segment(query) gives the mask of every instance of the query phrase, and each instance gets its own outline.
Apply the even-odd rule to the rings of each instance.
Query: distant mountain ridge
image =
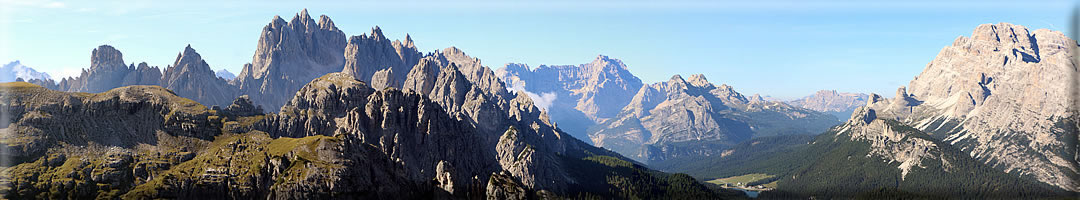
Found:
[[[52,79],[47,73],[43,72],[39,72],[32,68],[24,65],[19,61],[17,60],[1,66],[0,67],[0,82],[9,82],[17,80],[15,79],[31,80],[35,79],[46,80],[50,80]]]
[[[859,107],[866,104],[868,95],[863,93],[850,93],[838,92],[835,90],[820,90],[814,94],[794,100],[785,102],[794,106],[801,107],[831,114],[835,116],[839,119],[846,119],[851,116],[852,112]]]
[[[508,64],[494,72],[509,85],[511,89],[535,93],[531,95],[534,99],[545,98],[551,102],[547,110],[554,120],[560,123],[560,128],[567,130],[576,137],[584,139],[588,137],[586,133],[588,128],[602,121],[616,116],[622,108],[628,104],[636,91],[640,89],[643,85],[640,79],[629,72],[627,66],[619,60],[602,55],[598,55],[591,63],[576,65],[541,65],[533,70],[523,64]]]
[[[225,69],[222,69],[214,72],[216,76],[226,80],[231,80],[236,78],[236,75],[229,71]]]
[[[759,97],[747,98],[727,85],[713,85],[700,74],[694,74],[687,80],[676,74],[669,81],[643,86],[616,118],[608,120],[590,129],[589,136],[597,146],[608,148],[643,162],[654,163],[678,157],[692,157],[716,155],[728,147],[755,137],[797,134],[817,134],[836,124],[835,117],[812,110],[790,106],[782,102],[766,101]]]

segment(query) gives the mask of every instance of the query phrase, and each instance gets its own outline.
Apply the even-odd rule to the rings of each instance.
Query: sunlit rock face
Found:
[[[498,77],[507,83],[509,88],[516,91],[525,93],[532,97],[539,107],[546,110],[559,125],[561,129],[580,139],[587,140],[587,129],[591,126],[616,116],[630,101],[643,84],[640,79],[629,72],[628,68],[621,60],[602,55],[598,55],[592,62],[578,65],[541,65],[532,70],[528,65],[511,63],[495,71]]]
[[[1076,137],[1076,109],[1069,107],[1069,79],[1079,70],[1071,56],[1078,43],[1059,32],[1043,29],[1031,31],[1022,26],[1005,23],[979,25],[970,37],[959,36],[953,44],[942,49],[936,58],[907,87],[898,89],[897,98],[887,105],[876,103],[872,95],[870,102],[882,113],[929,133],[935,137],[957,147],[975,158],[1003,171],[1028,177],[1073,191],[1080,190],[1077,180],[1076,151],[1069,146]]]
[[[279,108],[303,86],[312,80],[325,74],[333,72],[340,72],[345,63],[344,54],[346,43],[345,34],[337,28],[329,17],[322,15],[316,22],[305,9],[288,21],[276,16],[263,29],[260,35],[257,47],[251,63],[243,67],[233,84],[238,86],[240,93],[251,96],[259,104],[267,108]]]

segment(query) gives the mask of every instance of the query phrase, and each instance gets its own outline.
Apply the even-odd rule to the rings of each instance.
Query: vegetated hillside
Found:
[[[770,162],[778,156],[784,156],[799,150],[805,146],[814,139],[815,135],[785,135],[783,136],[774,136],[751,139],[724,150],[720,154],[704,157],[672,159],[654,163],[648,166],[658,170],[670,172],[684,173],[707,180],[743,175],[759,169],[770,169],[760,173],[777,174],[791,170],[795,166],[783,167],[792,164],[782,162],[774,163]]]

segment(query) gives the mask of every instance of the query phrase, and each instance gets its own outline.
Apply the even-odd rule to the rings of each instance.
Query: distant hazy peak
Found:
[[[235,78],[237,76],[231,72],[225,69],[222,69],[217,71],[216,70],[215,75],[218,77],[222,78],[226,80],[231,80]]]
[[[52,79],[48,74],[43,72],[39,72],[30,67],[21,64],[20,60],[16,60],[0,67],[0,82],[9,82],[14,81],[19,78],[28,81],[35,79],[39,79],[44,81]]]

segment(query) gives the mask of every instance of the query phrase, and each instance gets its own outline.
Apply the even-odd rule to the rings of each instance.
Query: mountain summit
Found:
[[[317,22],[309,16],[305,8],[288,22],[276,15],[263,29],[260,35],[256,51],[250,64],[244,66],[233,83],[238,86],[241,94],[248,95],[255,99],[260,99],[256,102],[264,107],[273,108],[280,107],[294,93],[303,85],[318,77],[328,73],[341,71],[344,64],[345,34],[335,26],[328,16],[322,15]]]
[[[560,122],[560,128],[569,132],[579,138],[588,138],[586,134],[588,128],[602,121],[616,116],[622,108],[628,104],[637,90],[643,85],[640,79],[629,72],[627,66],[620,60],[599,54],[594,60],[589,63],[577,65],[541,65],[533,70],[523,64],[508,64],[494,72],[509,85],[511,89],[524,92],[538,102],[548,102],[547,110],[555,121]]]
[[[978,25],[970,37],[957,37],[953,44],[942,49],[938,55],[906,88],[902,87],[898,90],[899,95],[907,94],[907,101],[879,111],[893,114],[899,120],[963,150],[977,159],[1003,171],[1035,179],[1073,191],[1080,191],[1077,175],[1080,169],[1076,164],[1077,155],[1075,144],[1077,130],[1075,125],[1077,110],[1069,107],[1069,75],[1079,71],[1072,56],[1078,43],[1060,32],[1043,29],[1031,31],[1022,26],[1006,23]]]

